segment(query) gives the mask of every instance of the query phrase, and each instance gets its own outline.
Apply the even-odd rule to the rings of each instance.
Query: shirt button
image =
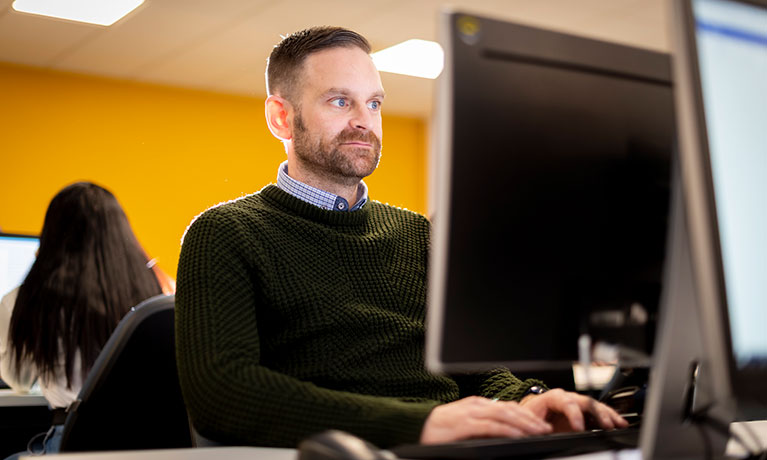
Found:
[[[343,202],[339,202],[337,205],[337,206],[339,210],[343,210],[345,208],[345,204]]]

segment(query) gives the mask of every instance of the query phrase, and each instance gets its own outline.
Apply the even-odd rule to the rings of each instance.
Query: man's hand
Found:
[[[505,437],[516,438],[531,435],[540,435],[552,432],[552,426],[528,408],[522,407],[518,402],[504,401],[494,401],[483,397],[474,396],[438,406],[432,410],[424,425],[421,436],[421,443],[428,444],[442,443],[471,438],[492,437]]]
[[[561,389],[554,389],[538,395],[528,395],[520,402],[520,406],[529,409],[537,416],[551,424],[555,432],[580,431],[586,429],[586,418],[592,419],[599,428],[605,429],[622,428],[628,426],[628,422],[610,407],[598,402],[592,398],[572,392],[567,392]]]

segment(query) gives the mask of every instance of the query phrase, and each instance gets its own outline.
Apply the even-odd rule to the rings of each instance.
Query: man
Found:
[[[429,225],[424,216],[369,200],[363,179],[374,171],[380,158],[382,131],[381,114],[384,92],[366,40],[352,31],[328,27],[303,30],[284,39],[271,53],[267,71],[266,119],[271,132],[284,143],[288,160],[279,167],[277,185],[268,185],[257,193],[208,210],[196,219],[185,234],[179,266],[176,315],[179,376],[187,407],[197,430],[204,436],[226,443],[293,447],[304,437],[331,428],[349,431],[381,447],[414,442],[434,443],[474,437],[501,436],[513,437],[584,428],[584,412],[605,428],[627,425],[614,411],[584,396],[557,390],[532,395],[543,383],[533,380],[521,381],[505,370],[450,378],[428,374],[423,365],[425,299]]]

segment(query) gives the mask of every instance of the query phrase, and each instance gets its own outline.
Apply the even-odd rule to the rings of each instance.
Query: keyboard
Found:
[[[503,438],[475,439],[432,445],[413,444],[397,446],[389,450],[402,459],[424,460],[445,459],[497,459],[514,458],[519,459],[569,456],[605,450],[633,449],[638,446],[639,426],[631,426],[627,428],[605,431],[599,430],[570,433],[559,433],[515,439]]]

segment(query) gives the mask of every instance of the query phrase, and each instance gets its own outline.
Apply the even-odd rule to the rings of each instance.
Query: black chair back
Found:
[[[186,412],[179,384],[175,357],[174,296],[161,295],[150,298],[133,308],[121,321],[105,345],[84,383],[77,400],[70,408],[64,427],[60,452],[107,450],[150,449],[192,447],[192,442]]]

